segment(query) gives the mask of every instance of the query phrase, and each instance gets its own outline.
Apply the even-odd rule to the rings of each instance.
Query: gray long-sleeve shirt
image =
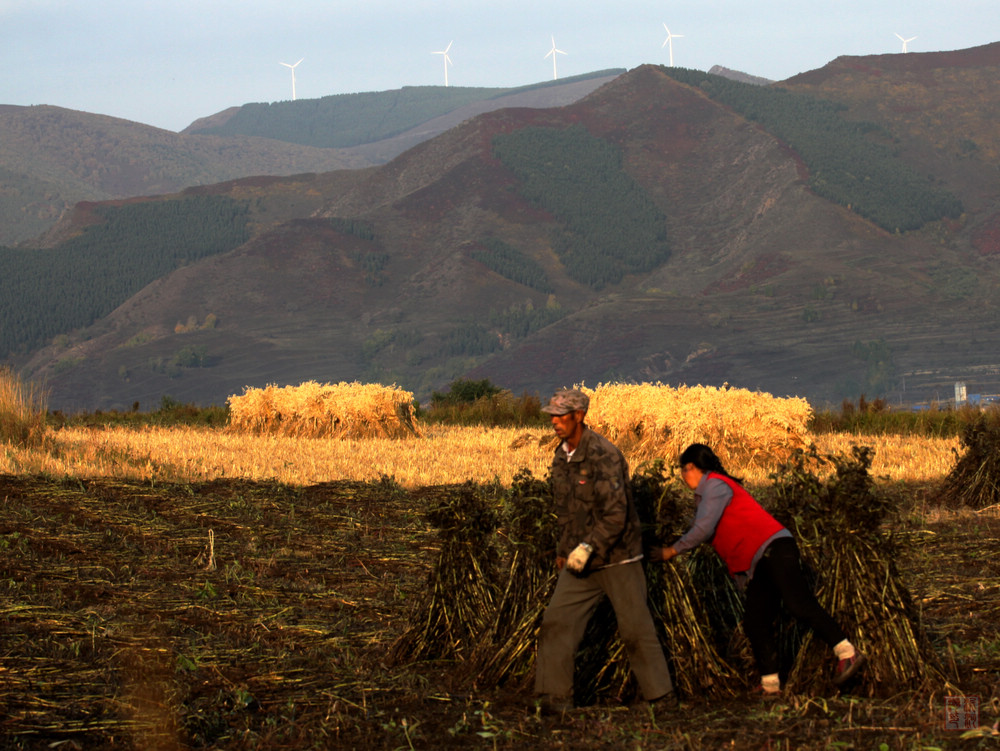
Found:
[[[723,513],[733,498],[733,491],[723,480],[704,474],[695,490],[696,514],[691,526],[672,546],[678,554],[689,550],[712,539]],[[766,540],[755,553],[749,570],[745,572],[747,581],[751,578],[757,563],[770,543],[780,537],[790,537],[791,533],[786,529],[782,529]]]

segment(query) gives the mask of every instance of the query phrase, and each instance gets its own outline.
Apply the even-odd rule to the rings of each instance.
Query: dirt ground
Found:
[[[995,513],[946,510],[922,503],[903,515],[901,574],[922,611],[924,628],[942,662],[956,678],[952,686],[922,686],[889,698],[789,695],[771,703],[746,697],[714,702],[688,695],[679,711],[652,717],[645,708],[602,704],[561,716],[542,716],[526,692],[512,686],[470,692],[457,678],[453,665],[424,662],[399,666],[386,659],[425,587],[437,538],[415,497],[392,483],[332,483],[303,488],[235,481],[172,485],[0,476],[0,747],[31,749],[211,749],[666,748],[870,749],[993,748],[1000,746],[1000,518]],[[966,715],[947,714],[955,688],[977,698]]]

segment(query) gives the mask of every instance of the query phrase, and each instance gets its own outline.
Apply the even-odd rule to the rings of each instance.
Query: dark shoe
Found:
[[[666,694],[656,699],[649,702],[650,707],[653,709],[654,713],[667,712],[672,712],[680,709],[681,704],[676,692],[672,690]]]
[[[679,717],[680,701],[675,691],[671,691],[655,700],[635,704],[632,708],[634,715],[642,722],[649,723],[656,727],[660,722],[666,722]]]
[[[538,700],[537,705],[542,715],[561,715],[571,711],[575,708],[572,700],[565,697],[550,695],[542,695]]]
[[[752,699],[772,700],[781,698],[782,694],[781,689],[773,690],[766,689],[763,685],[759,684],[751,690],[750,695]]]
[[[867,659],[863,654],[856,652],[854,656],[850,658],[839,660],[837,666],[835,676],[833,680],[834,684],[838,686],[846,682],[863,670],[867,663]]]

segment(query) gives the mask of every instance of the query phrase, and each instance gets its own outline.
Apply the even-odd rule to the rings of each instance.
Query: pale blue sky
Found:
[[[451,45],[448,78],[451,86],[518,86],[552,79],[551,38],[567,54],[557,56],[559,78],[607,68],[631,68],[644,63],[668,63],[665,23],[673,35],[674,65],[705,70],[718,65],[777,80],[822,66],[838,56],[900,53],[903,46],[895,34],[915,39],[907,44],[910,53],[960,49],[1000,41],[1000,4],[995,0],[953,0],[942,2],[887,0],[824,2],[773,0],[700,0],[686,3],[643,0],[437,0],[0,0],[0,104],[48,104],[118,117],[173,130],[233,105],[291,99],[291,71],[278,63],[302,61],[295,72],[297,99],[444,83],[443,59],[431,53]]]

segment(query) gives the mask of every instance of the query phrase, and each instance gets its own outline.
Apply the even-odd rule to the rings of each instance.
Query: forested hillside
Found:
[[[494,154],[520,178],[520,193],[535,205],[548,211],[560,220],[560,226],[553,230],[553,245],[570,277],[596,290],[621,281],[626,274],[648,272],[667,260],[670,254],[665,228],[665,216],[632,178],[623,171],[621,150],[604,139],[590,135],[584,127],[576,125],[563,130],[537,127],[521,129],[494,139]],[[523,275],[531,276],[526,268]]]
[[[84,230],[80,235],[50,250],[0,248],[0,335],[0,357],[37,348],[56,335],[83,328],[106,315],[146,285],[178,267],[236,247],[247,240],[247,203],[222,196],[198,196],[166,201],[126,204],[121,206],[97,205],[92,209],[100,221]]]
[[[472,250],[470,255],[493,271],[510,280],[542,292],[552,292],[553,288],[543,267],[535,260],[517,248],[499,238],[490,236],[481,239],[478,247]]]
[[[790,146],[808,167],[810,186],[818,195],[845,206],[889,231],[907,231],[919,229],[929,222],[945,218],[957,218],[962,212],[962,203],[956,196],[934,184],[932,178],[921,174],[898,158],[893,146],[893,135],[874,123],[850,121],[842,116],[847,106],[777,87],[766,87],[748,84],[694,70],[664,67],[666,73],[680,81],[699,88],[712,98],[732,108],[748,119],[757,123]]]

